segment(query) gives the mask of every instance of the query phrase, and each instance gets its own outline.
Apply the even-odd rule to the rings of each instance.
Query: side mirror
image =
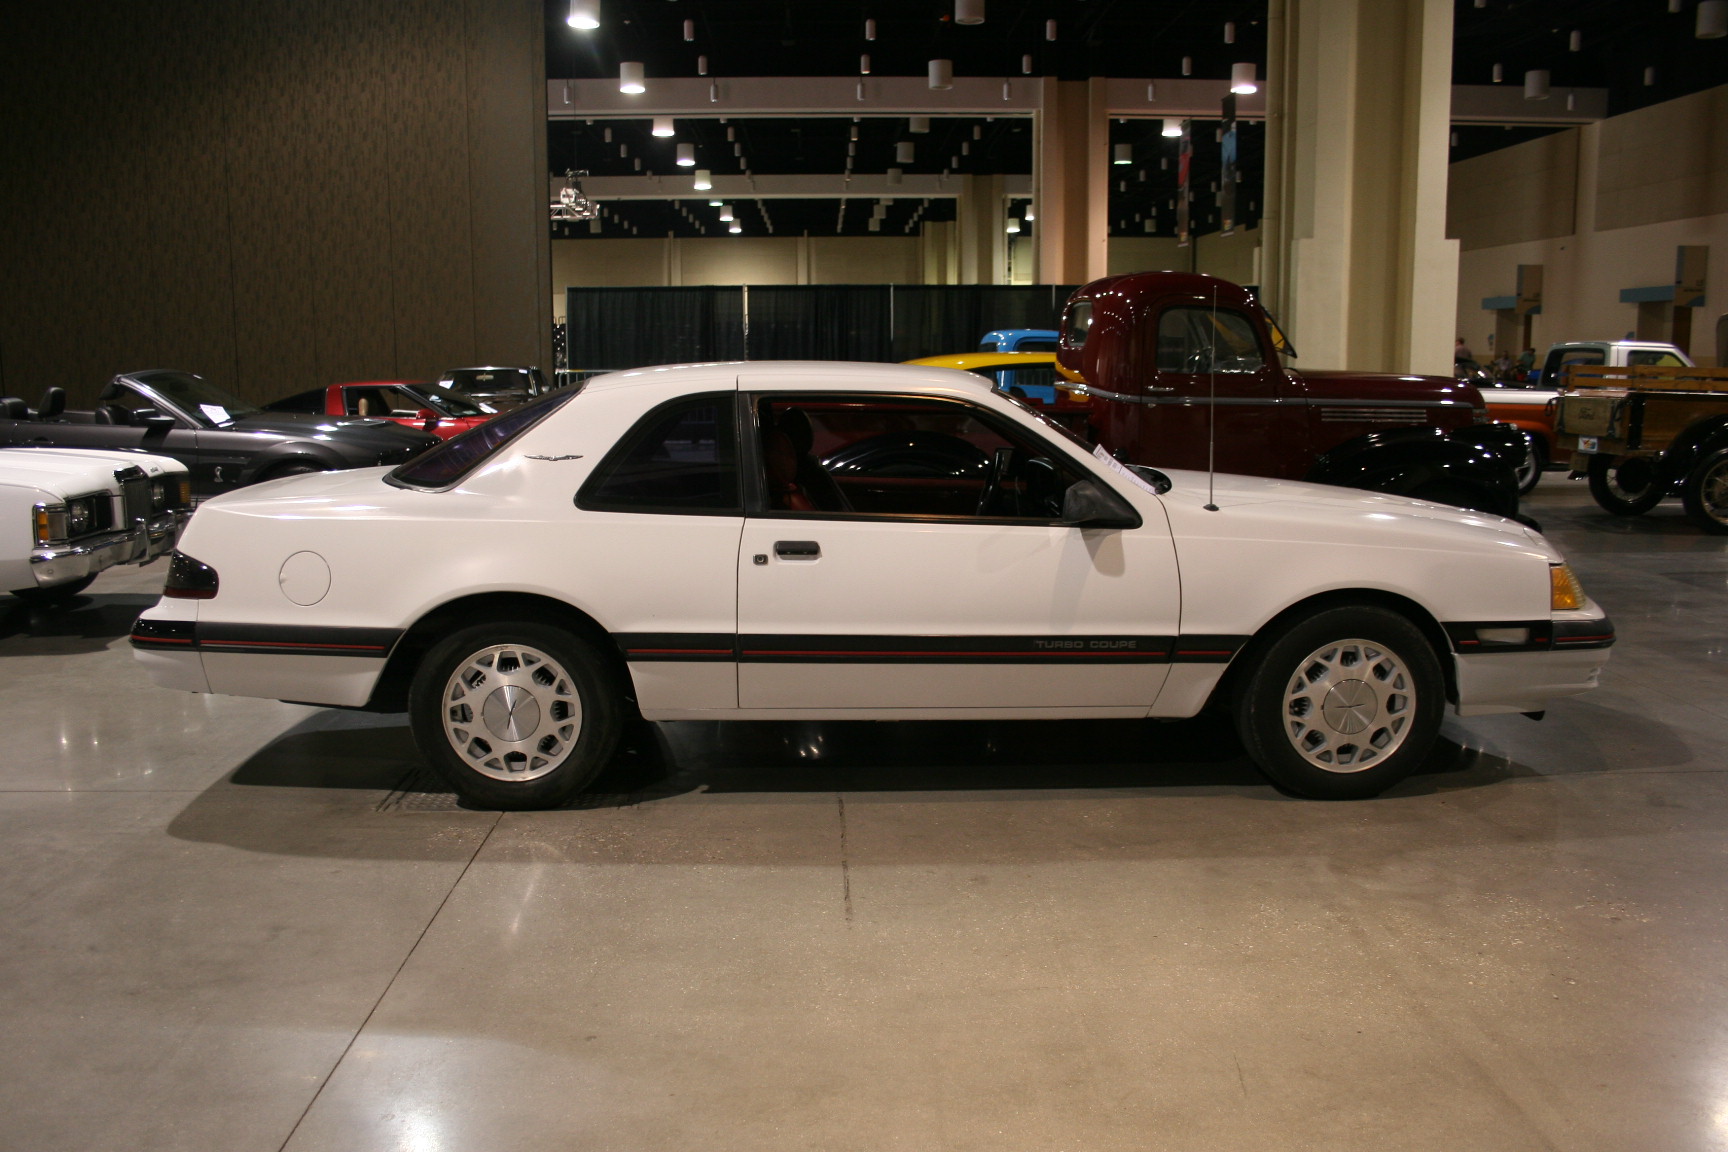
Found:
[[[420,408],[416,414],[416,418],[422,421],[424,430],[430,432],[436,427],[440,416],[433,410],[428,408]]]
[[[1091,480],[1081,480],[1070,486],[1064,494],[1062,524],[1083,528],[1117,529],[1138,528],[1142,523],[1140,516],[1125,500],[1115,493],[1101,488]]]

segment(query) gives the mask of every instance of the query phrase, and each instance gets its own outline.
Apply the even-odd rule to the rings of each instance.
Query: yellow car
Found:
[[[1056,354],[1048,352],[972,352],[960,354],[927,357],[904,362],[912,365],[944,367],[970,371],[991,380],[997,389],[1046,407],[1052,407],[1065,398],[1057,392],[1056,386],[1061,379],[1055,366]]]

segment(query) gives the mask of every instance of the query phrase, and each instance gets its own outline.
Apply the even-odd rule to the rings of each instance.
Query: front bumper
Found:
[[[38,547],[31,552],[29,560],[36,587],[46,589],[78,580],[120,564],[147,564],[172,550],[192,513],[191,509],[167,511],[127,528],[100,534],[71,543]]]
[[[1461,637],[1523,630],[1492,625],[1447,626],[1454,642],[1457,697],[1454,711],[1461,717],[1543,711],[1553,700],[1583,693],[1597,687],[1616,635],[1610,619],[1593,603],[1588,610],[1555,614],[1545,635],[1531,635],[1527,644],[1510,645],[1497,652],[1487,643],[1472,644]]]

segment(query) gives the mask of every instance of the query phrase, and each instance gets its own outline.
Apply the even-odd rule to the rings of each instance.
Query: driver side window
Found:
[[[1160,372],[1195,374],[1212,372],[1229,373],[1259,372],[1265,365],[1255,328],[1247,318],[1236,312],[1206,308],[1179,307],[1166,310],[1159,319],[1156,368]]]
[[[754,405],[760,477],[769,513],[867,515],[949,519],[1061,519],[1065,491],[1082,476],[1046,445],[970,405],[958,402],[877,394],[824,394],[762,396]]]

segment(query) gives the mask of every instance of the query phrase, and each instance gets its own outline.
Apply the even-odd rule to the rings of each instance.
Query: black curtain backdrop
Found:
[[[928,356],[975,351],[982,335],[995,328],[1055,328],[1072,286],[973,286],[816,285],[672,288],[567,288],[567,339],[572,370],[619,369],[678,362],[748,359],[797,359],[896,362]]]

